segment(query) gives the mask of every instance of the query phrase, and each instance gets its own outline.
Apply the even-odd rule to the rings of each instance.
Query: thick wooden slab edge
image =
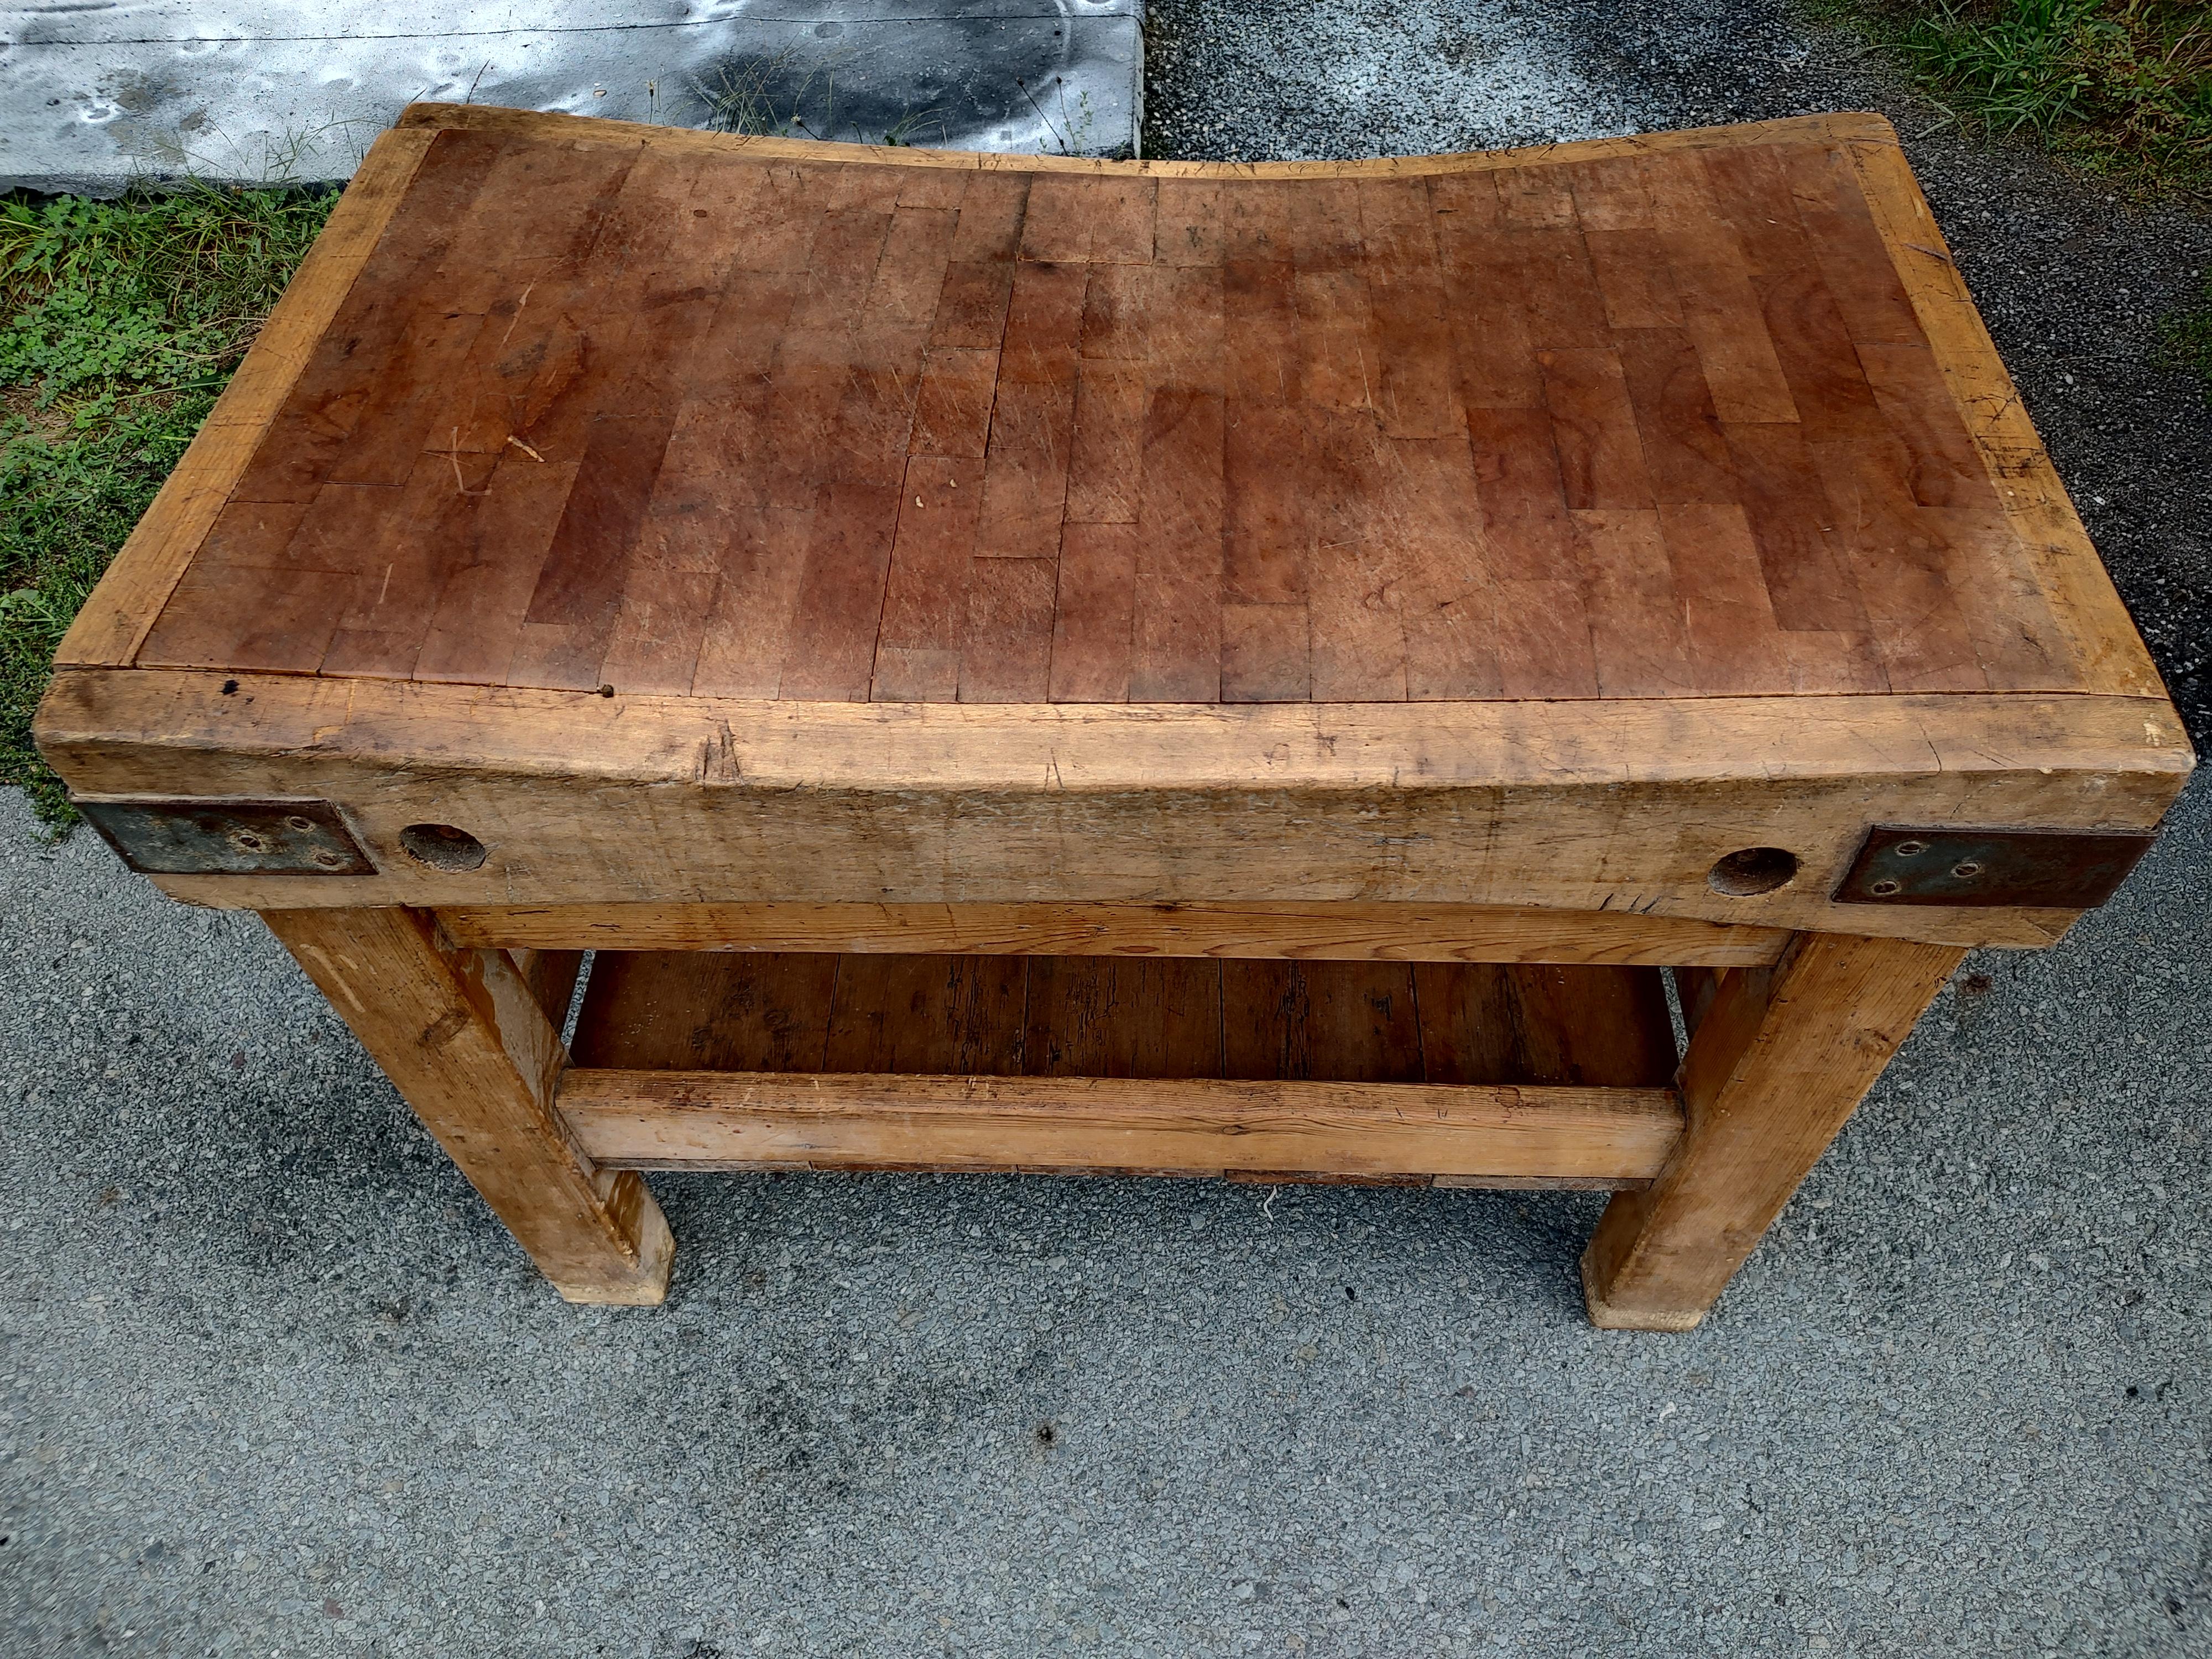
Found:
[[[396,123],[400,131],[465,131],[517,133],[573,143],[640,144],[671,154],[744,152],[769,158],[972,171],[1242,179],[1380,178],[1559,165],[1669,150],[1721,149],[1789,142],[1856,141],[1896,143],[1894,127],[1883,115],[1871,112],[1826,112],[1766,121],[1492,151],[1346,161],[1231,162],[1159,160],[1124,161],[852,144],[718,133],[493,106],[426,102],[409,106]]]
[[[58,665],[130,664],[213,524],[251,456],[395,211],[436,134],[426,130],[386,132],[376,140],[311,250],[200,430],[68,630],[57,653]]]
[[[35,738],[56,764],[121,749],[397,763],[485,774],[696,785],[709,788],[1069,793],[1239,789],[1355,791],[1702,781],[1718,783],[1948,772],[2092,772],[2165,778],[2176,793],[2195,759],[2179,717],[2162,696],[1991,693],[1336,704],[930,704],[816,702],[582,693],[194,670],[70,670],[58,673],[33,725]],[[2119,808],[2106,827],[2147,827],[2138,808]]]
[[[2162,698],[1984,695],[1407,705],[993,707],[760,702],[476,690],[386,681],[80,669],[58,674],[36,726],[49,761],[82,793],[310,794],[343,809],[383,873],[334,885],[325,878],[162,878],[165,891],[232,907],[731,902],[1162,903],[1389,902],[1632,912],[1723,922],[1972,944],[2047,945],[2072,914],[1832,904],[1827,897],[1874,823],[2147,829],[2156,824],[2193,763],[2177,718]],[[1707,884],[1709,866],[1730,850],[1774,844],[1802,860],[1800,877],[1776,892],[1730,897]],[[480,870],[436,872],[399,853],[399,830],[416,822],[458,825],[490,848]]]

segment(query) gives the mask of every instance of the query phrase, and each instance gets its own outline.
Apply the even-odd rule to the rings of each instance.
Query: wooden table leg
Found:
[[[1603,1215],[1582,1260],[1589,1315],[1600,1328],[1684,1331],[1697,1325],[1953,973],[1965,952],[1958,947],[1822,934],[1800,934],[1774,967],[1729,969],[1712,988],[1680,1069],[1688,1130],[1664,1170],[1649,1188],[1618,1193]]]
[[[653,1306],[665,1299],[674,1243],[661,1212],[635,1172],[598,1170],[579,1152],[551,1107],[554,1086],[566,1060],[559,1032],[540,1002],[555,1000],[559,964],[532,962],[526,975],[504,951],[456,948],[441,941],[430,913],[397,908],[264,911],[264,920],[337,1010],[422,1121],[566,1300],[577,1303]]]

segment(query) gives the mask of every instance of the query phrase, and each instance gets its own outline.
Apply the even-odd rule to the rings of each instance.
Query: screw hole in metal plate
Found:
[[[321,800],[231,797],[167,798],[80,796],[76,801],[88,821],[120,854],[130,868],[147,873],[190,875],[311,875],[372,874],[375,868],[334,805]]]
[[[1873,825],[1832,896],[1836,902],[2083,909],[2105,902],[2154,839],[2155,831],[2000,826]]]
[[[402,848],[411,859],[432,868],[448,872],[466,872],[483,866],[489,854],[482,842],[465,831],[447,824],[419,823],[405,826],[398,835]]]
[[[1717,860],[1708,873],[1708,884],[1713,890],[1729,896],[1750,896],[1772,892],[1788,884],[1798,873],[1799,860],[1788,850],[1769,847],[1743,848]]]

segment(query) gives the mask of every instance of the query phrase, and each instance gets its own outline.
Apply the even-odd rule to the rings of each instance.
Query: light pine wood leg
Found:
[[[1959,947],[1820,934],[1800,934],[1774,967],[1729,969],[1710,988],[1680,1072],[1687,1133],[1651,1187],[1615,1194],[1583,1256],[1583,1277],[1590,1319],[1601,1328],[1680,1331],[1695,1327],[1850,1116],[1965,954]]]
[[[674,1244],[664,1217],[635,1172],[597,1170],[578,1150],[550,1104],[566,1054],[548,1009],[568,1000],[560,963],[514,958],[502,951],[460,949],[442,942],[429,913],[401,908],[264,911],[264,919],[347,1022],[416,1114],[564,1298],[575,1303],[653,1306],[664,1301]]]

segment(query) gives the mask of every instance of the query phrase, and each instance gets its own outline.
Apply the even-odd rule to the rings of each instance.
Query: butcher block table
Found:
[[[2175,713],[2008,380],[1886,122],[1850,114],[1512,153],[1337,164],[1106,163],[743,139],[477,107],[422,106],[379,141],[241,371],[64,642],[37,734],[94,825],[176,898],[259,911],[562,1296],[583,1303],[659,1303],[673,1243],[639,1171],[679,1167],[1149,1172],[1246,1179],[1615,1188],[1582,1263],[1591,1317],[1612,1327],[1685,1329],[1710,1306],[1972,945],[2048,946],[2139,857],[2193,761]]]

